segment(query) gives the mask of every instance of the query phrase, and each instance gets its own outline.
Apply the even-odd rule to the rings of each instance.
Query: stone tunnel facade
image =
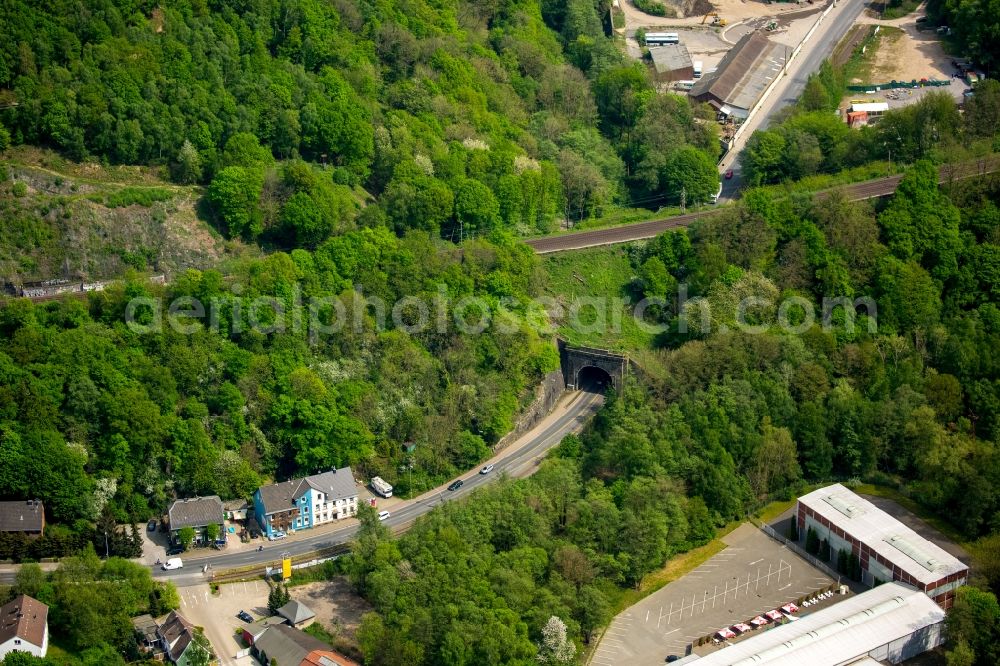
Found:
[[[579,388],[581,373],[588,368],[596,368],[604,371],[610,376],[612,385],[616,389],[620,389],[629,367],[629,360],[627,356],[606,350],[584,347],[571,346],[560,339],[559,344],[560,357],[562,370],[567,389],[573,390]]]

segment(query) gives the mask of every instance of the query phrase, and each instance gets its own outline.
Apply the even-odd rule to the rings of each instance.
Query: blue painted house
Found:
[[[355,515],[357,511],[359,491],[350,466],[310,476],[261,487],[253,495],[256,518],[264,535],[269,538],[277,532],[294,532]]]

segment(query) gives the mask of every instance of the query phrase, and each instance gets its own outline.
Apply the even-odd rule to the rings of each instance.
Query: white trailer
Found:
[[[375,493],[385,498],[389,498],[392,497],[393,491],[393,486],[386,482],[380,477],[376,476],[371,479],[370,485]]]

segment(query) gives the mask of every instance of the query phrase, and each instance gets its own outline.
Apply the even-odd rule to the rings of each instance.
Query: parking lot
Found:
[[[235,653],[243,647],[235,638],[235,630],[246,625],[235,616],[239,610],[246,610],[257,619],[268,616],[267,599],[269,588],[263,580],[221,585],[217,596],[211,593],[208,584],[180,588],[181,605],[178,612],[197,626],[203,627],[206,636],[214,648],[220,666],[249,666],[257,662],[251,657],[234,658]]]
[[[750,524],[743,524],[724,538],[727,548],[691,572],[618,615],[610,624],[596,649],[592,664],[603,666],[662,664],[669,654],[684,655],[692,641],[738,622],[744,621],[830,584],[832,579]]]

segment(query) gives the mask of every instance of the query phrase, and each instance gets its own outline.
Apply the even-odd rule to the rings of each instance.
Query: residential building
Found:
[[[9,653],[18,651],[29,653],[37,657],[45,657],[48,647],[48,626],[47,622],[48,606],[33,598],[25,595],[20,595],[0,608],[0,661]]]
[[[221,537],[225,521],[223,504],[219,497],[214,496],[199,497],[176,500],[170,507],[168,513],[169,525],[172,538],[176,543],[179,530],[186,527],[192,527],[195,532],[195,544],[202,544],[206,542],[206,527],[211,524],[217,525]]]
[[[691,89],[689,94],[691,98],[711,104],[721,116],[740,121],[744,120],[768,87],[780,74],[785,65],[787,47],[772,42],[760,32],[749,32],[728,51],[714,71],[704,73]]]
[[[303,478],[291,480],[259,488],[254,495],[255,516],[265,536],[270,537],[276,533],[307,529],[357,514],[358,488],[350,467],[344,467]]]
[[[686,46],[679,44],[667,44],[649,49],[649,51],[654,67],[656,80],[660,82],[669,82],[687,80],[692,80],[694,76],[693,62]]]
[[[186,619],[174,610],[167,616],[162,625],[158,626],[157,633],[162,648],[169,660],[177,666],[187,666],[194,653],[199,650],[209,650],[208,643],[203,637],[199,637],[196,628]]]
[[[159,626],[150,614],[144,614],[131,619],[135,632],[136,640],[141,650],[145,653],[162,653],[158,633]]]
[[[860,560],[863,582],[871,587],[877,582],[900,581],[923,591],[946,610],[951,607],[956,588],[966,583],[969,568],[957,558],[873,504],[840,484],[834,484],[814,491],[798,499],[796,513],[799,538],[804,541],[810,529],[829,544],[831,560],[836,561],[838,551],[847,551]]]
[[[44,509],[43,503],[39,500],[17,500],[0,502],[0,532],[21,533],[31,536],[39,536],[43,533],[45,524]]]
[[[296,600],[292,599],[285,605],[277,609],[278,615],[284,618],[289,625],[298,628],[304,628],[313,622],[315,618],[315,613],[304,604]]]
[[[223,506],[226,519],[232,521],[246,521],[250,505],[245,499],[225,501]]]
[[[254,639],[250,653],[262,664],[275,663],[279,666],[359,666],[357,663],[332,650],[331,646],[295,628],[282,624],[276,624],[268,627]]]
[[[803,615],[795,621],[757,633],[736,641],[722,649],[700,657],[688,657],[676,663],[695,663],[699,666],[799,666],[805,664],[844,666],[868,658],[892,664],[896,664],[939,646],[945,641],[943,635],[945,612],[922,592],[901,583],[885,583],[873,589],[812,613]]]

